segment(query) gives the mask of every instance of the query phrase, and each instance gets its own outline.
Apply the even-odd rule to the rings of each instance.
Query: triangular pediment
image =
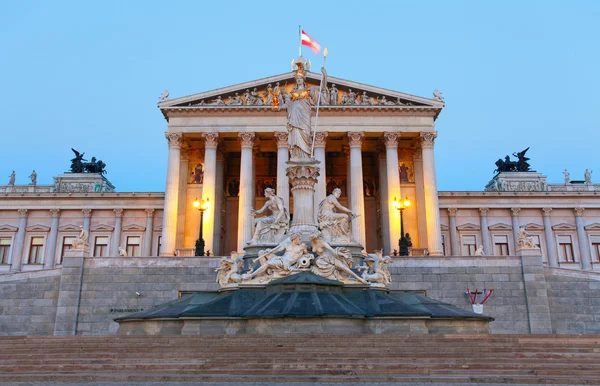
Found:
[[[576,226],[574,225],[569,224],[565,223],[563,223],[552,226],[553,231],[554,230],[570,230],[568,231],[576,230]]]
[[[480,230],[480,226],[475,224],[469,223],[465,223],[467,224],[464,224],[457,226],[457,230],[462,231],[478,231]]]
[[[114,227],[109,225],[104,224],[100,224],[91,228],[91,231],[113,231],[114,229]]]
[[[82,229],[78,226],[73,224],[68,224],[58,228],[59,231],[79,231]]]
[[[507,230],[512,230],[512,226],[508,224],[501,223],[497,223],[489,226],[488,227],[489,230],[493,230],[497,231],[500,230],[504,230],[509,231]]]
[[[528,231],[542,231],[544,230],[544,226],[539,224],[531,223],[530,223],[526,225],[525,228]]]
[[[449,227],[447,225],[443,224],[442,223],[440,227],[442,232],[446,232],[449,231]]]
[[[158,106],[166,117],[169,110],[194,109],[205,109],[209,110],[220,109],[224,110],[239,109],[251,109],[274,110],[271,101],[273,97],[269,98],[268,85],[277,93],[276,87],[278,82],[281,93],[281,108],[285,108],[285,99],[283,95],[290,92],[295,83],[293,71],[278,75],[174,99],[167,99],[159,102]],[[430,99],[334,77],[328,76],[327,86],[331,90],[334,84],[337,91],[337,101],[333,103],[323,100],[320,108],[327,109],[365,108],[386,109],[402,109],[431,110],[435,118],[444,106],[443,100],[439,97]],[[321,78],[321,73],[307,72],[306,79],[308,86],[319,86]],[[327,95],[331,95],[330,91]]]
[[[6,224],[2,224],[4,225],[0,225],[0,232],[16,232],[18,229],[18,227],[13,226]]]
[[[600,231],[600,223],[593,223],[584,227],[585,230],[589,230]]]
[[[37,225],[33,225],[26,228],[27,231],[34,232],[48,232],[50,231],[50,227],[39,224],[35,224]]]
[[[153,229],[153,231],[161,231],[162,233],[163,228],[161,223],[160,225],[156,225]]]
[[[145,226],[143,226],[136,224],[130,224],[122,227],[122,230],[125,231],[145,231]]]

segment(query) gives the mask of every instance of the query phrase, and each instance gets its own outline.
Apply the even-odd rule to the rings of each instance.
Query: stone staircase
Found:
[[[580,384],[600,384],[600,335],[311,335],[259,336],[205,335],[201,336],[82,336],[60,337],[48,336],[0,338],[0,384],[11,382],[92,382],[221,382],[225,383],[246,382],[311,382],[316,383],[387,382],[494,383]]]

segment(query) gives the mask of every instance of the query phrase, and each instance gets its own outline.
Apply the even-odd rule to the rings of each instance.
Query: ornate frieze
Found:
[[[253,147],[255,139],[255,133],[253,132],[239,132],[238,135],[242,148],[247,147]]]
[[[359,132],[348,132],[347,134],[350,147],[362,147],[362,142],[365,134],[364,130]]]
[[[181,146],[183,142],[183,137],[182,133],[176,133],[166,132],[165,134],[165,138],[166,138],[168,142],[168,146],[171,148],[181,148]]]

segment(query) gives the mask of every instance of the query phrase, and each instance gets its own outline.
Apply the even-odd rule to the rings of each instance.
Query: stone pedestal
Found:
[[[308,240],[308,234],[319,231],[314,216],[314,200],[315,186],[318,180],[320,168],[317,166],[321,163],[314,159],[304,161],[294,160],[286,162],[289,165],[286,169],[286,173],[292,186],[291,190],[294,202],[293,219],[288,234],[298,233],[302,233],[303,242]]]
[[[484,190],[487,191],[548,191],[548,187],[546,177],[540,173],[532,171],[528,172],[503,172],[496,175],[486,186]]]
[[[96,173],[65,173],[55,177],[54,190],[55,193],[93,193],[114,192],[115,188],[103,175]]]
[[[89,256],[89,244],[86,243],[84,247],[75,249],[71,249],[65,250],[64,254],[64,258],[84,258]]]

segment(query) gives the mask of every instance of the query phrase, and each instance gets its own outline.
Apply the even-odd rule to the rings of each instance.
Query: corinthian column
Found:
[[[253,148],[255,137],[255,132],[241,132],[237,134],[239,135],[241,144],[241,159],[240,182],[238,220],[238,236],[237,249],[239,253],[243,253],[247,242],[252,238],[252,221],[250,213],[252,206],[253,191],[252,178],[253,167],[252,163],[253,155]]]
[[[290,209],[289,203],[290,199],[289,182],[286,173],[287,161],[289,160],[288,137],[288,132],[275,132],[274,135],[276,139],[277,145],[277,195],[283,198],[285,208]]]
[[[92,209],[82,209],[82,213],[84,218],[83,221],[83,230],[87,231],[88,237],[88,242],[91,246],[92,243],[90,230],[91,226],[91,221]],[[93,249],[90,249],[90,253],[89,257],[93,255]]]
[[[214,252],[214,236],[215,214],[216,171],[217,165],[217,149],[219,138],[218,133],[201,133],[205,144],[204,171],[202,196],[209,204],[204,214],[203,223],[203,237],[205,240],[206,249]]]
[[[552,208],[546,207],[548,208],[542,208],[543,221],[546,247],[548,255],[548,267],[559,267],[558,259],[557,254],[556,247],[553,236],[552,227],[550,219]]]
[[[578,240],[580,254],[581,266],[583,270],[591,270],[592,268],[591,257],[585,230],[582,216],[585,208],[575,208],[574,212],[576,223],[577,236]]]
[[[391,240],[390,234],[389,211],[390,213],[388,192],[387,173],[387,164],[385,147],[380,144],[378,146],[378,161],[379,183],[380,211],[382,247],[384,255],[386,254],[390,254],[391,248],[390,240]]]
[[[152,255],[151,250],[152,247],[153,225],[154,214],[155,210],[151,208],[147,208],[149,209],[145,209],[146,215],[146,226],[142,251],[142,256],[146,257],[150,257]]]
[[[58,230],[60,211],[59,209],[51,209],[50,211],[52,216],[51,227],[50,232],[48,238],[47,247],[45,252],[44,263],[44,269],[53,269],[55,265],[56,243],[57,245]]]
[[[14,247],[12,252],[11,261],[11,271],[21,271],[25,238],[25,235],[27,224],[28,209],[18,209],[17,211],[20,217],[19,223],[19,227],[15,238]]]
[[[217,155],[216,180],[214,210],[214,225],[213,248],[213,255],[217,256],[221,255],[221,234],[222,224],[223,202],[223,197],[224,193],[223,191],[225,167],[225,156],[223,147],[219,147],[217,150]]]
[[[489,256],[493,254],[491,250],[490,242],[490,238],[487,218],[488,208],[479,208],[480,217],[480,221],[481,235],[483,247],[485,255]]]
[[[421,132],[420,135],[422,151],[423,165],[423,177],[425,201],[427,224],[427,235],[429,254],[438,256],[443,254],[441,247],[441,234],[439,208],[437,186],[435,168],[435,162],[433,149],[434,147],[434,141],[437,135],[437,132]]]
[[[384,132],[383,138],[386,150],[386,160],[387,168],[386,172],[387,178],[387,201],[386,205],[388,214],[388,220],[389,238],[390,251],[397,246],[399,249],[398,241],[401,237],[400,232],[400,215],[398,210],[393,207],[393,200],[396,196],[400,203],[402,200],[400,188],[400,182],[398,166],[398,142],[400,137],[400,133],[394,132]]]
[[[418,146],[413,151],[414,172],[415,178],[416,208],[417,214],[418,236],[418,247],[423,248],[428,245],[427,238],[427,223],[424,188],[423,177],[423,171],[422,150],[420,146]],[[460,251],[456,251],[454,254],[459,255]]]
[[[350,171],[352,176],[351,181],[352,212],[356,214],[360,214],[360,216],[352,220],[352,233],[359,244],[366,248],[365,221],[363,183],[362,150],[361,150],[364,132],[347,132],[350,148]]]
[[[120,208],[113,209],[115,216],[115,224],[112,243],[111,244],[110,256],[115,257],[119,256],[118,249],[120,245],[121,241],[122,225],[122,220],[124,209]],[[163,232],[164,235],[164,229]]]
[[[326,140],[329,132],[320,131],[315,133],[314,150],[314,156],[316,160],[320,162],[319,166],[320,170],[315,190],[314,202],[315,214],[315,219],[317,219],[318,206],[326,197],[326,165],[325,154]]]
[[[510,209],[511,211],[512,230],[514,247],[515,255],[518,248],[518,233],[520,225],[519,222],[519,213],[521,209],[516,207]]]
[[[455,208],[448,208],[450,238],[451,251],[450,255],[455,256],[460,256],[461,254],[458,238],[456,221],[456,217],[457,209]]]
[[[165,136],[168,141],[168,157],[167,176],[163,216],[162,249],[161,255],[166,256],[175,256],[175,246],[177,230],[178,195],[180,166],[180,154],[183,137],[182,133],[170,133],[166,132]],[[115,254],[111,253],[111,256],[116,256]],[[121,242],[117,239],[116,243]]]

